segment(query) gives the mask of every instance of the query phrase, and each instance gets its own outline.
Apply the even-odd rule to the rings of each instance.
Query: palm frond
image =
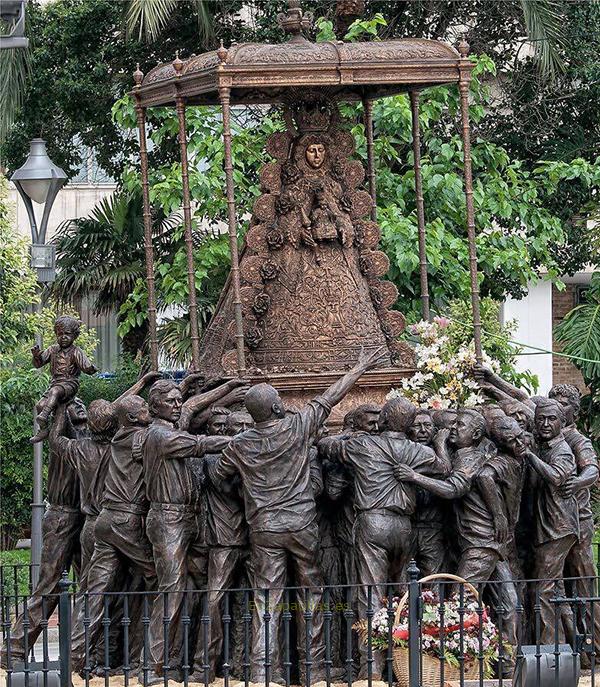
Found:
[[[593,274],[588,295],[588,302],[578,306],[569,312],[557,328],[556,333],[557,340],[563,344],[563,352],[576,357],[573,362],[581,371],[587,384],[596,387],[600,386],[600,272]]]
[[[157,332],[159,345],[161,352],[167,366],[175,368],[187,368],[191,361],[191,340],[189,316],[186,312],[184,315],[167,320],[160,325]]]
[[[214,36],[214,29],[213,16],[210,10],[210,5],[204,0],[195,0],[194,4],[196,9],[198,21],[198,28],[199,36],[201,41],[206,41]]]
[[[137,192],[132,193],[120,192],[100,200],[87,217],[65,222],[60,225],[55,236],[58,273],[52,289],[55,296],[61,300],[71,302],[84,296],[95,295],[94,310],[99,315],[119,308],[133,290],[137,279],[145,277],[144,231],[141,194]],[[168,260],[178,247],[173,238],[174,229],[182,222],[178,213],[168,216],[159,208],[153,208],[152,214],[155,256],[157,260]]]
[[[131,35],[137,33],[138,40],[145,38],[149,41],[155,41],[167,25],[175,10],[178,0],[128,0],[125,16],[126,32]],[[208,3],[204,0],[190,0],[190,3],[196,12],[198,21],[198,29],[200,40],[204,42],[214,35],[213,17]]]
[[[126,29],[128,33],[133,34],[137,32],[139,41],[145,38],[150,41],[156,40],[168,22],[177,4],[177,0],[129,0],[126,12],[125,19]]]
[[[542,74],[552,78],[566,69],[560,53],[560,49],[564,42],[563,16],[560,3],[556,0],[520,0],[527,34],[534,47],[535,52]]]
[[[158,339],[161,355],[169,366],[176,368],[187,368],[191,363],[191,335],[189,313],[185,312],[179,316],[171,317],[160,324],[158,328]],[[215,301],[198,292],[197,296],[199,328],[201,336],[208,325],[215,310]],[[164,311],[164,304],[159,304],[160,309]]]
[[[30,63],[28,49],[16,48],[0,50],[0,94],[0,142],[4,141],[22,105],[25,86]]]

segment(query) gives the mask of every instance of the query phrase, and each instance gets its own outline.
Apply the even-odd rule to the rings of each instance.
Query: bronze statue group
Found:
[[[536,598],[540,643],[555,644],[586,628],[600,640],[600,629],[589,608],[574,621],[566,604],[556,611],[555,593],[594,597],[596,572],[592,553],[593,521],[589,491],[598,479],[598,461],[591,443],[575,428],[580,392],[568,385],[556,385],[547,397],[529,397],[483,367],[472,370],[491,402],[477,409],[433,411],[417,408],[403,397],[390,398],[382,408],[368,403],[347,412],[341,432],[328,435],[325,420],[365,371],[377,366],[383,351],[361,354],[356,366],[298,411],[286,409],[276,389],[264,383],[248,387],[244,380],[210,381],[191,373],[179,384],[150,372],[114,402],[96,400],[86,409],[76,397],[79,373],[92,370],[75,345],[77,321],[61,317],[57,324],[58,345],[34,356],[52,367],[52,390],[40,406],[42,429],[49,442],[47,508],[43,523],[43,548],[39,582],[2,651],[2,663],[22,661],[56,606],[60,574],[74,566],[79,570],[79,587],[73,612],[72,652],[74,668],[103,672],[106,617],[110,618],[111,668],[125,664],[151,683],[167,672],[171,679],[181,679],[185,663],[189,680],[213,680],[222,668],[224,613],[233,621],[228,663],[240,666],[242,608],[238,596],[226,595],[226,589],[253,588],[248,658],[251,681],[284,681],[282,629],[292,586],[300,609],[293,617],[299,678],[310,664],[312,683],[325,679],[325,600],[348,600],[360,620],[385,604],[386,582],[401,588],[410,559],[415,558],[422,574],[451,571],[472,582],[486,583],[486,600],[501,618],[505,640],[512,644],[532,638],[530,600]],[[342,666],[341,619],[335,612],[326,636],[334,669]],[[125,618],[129,629],[129,655],[125,657],[112,647]],[[360,646],[356,662],[357,678],[367,675],[367,648]],[[373,651],[375,679],[383,667],[383,655]],[[124,609],[123,598],[108,592],[131,592]],[[138,395],[148,386],[148,401]],[[59,336],[65,327],[73,336]]]

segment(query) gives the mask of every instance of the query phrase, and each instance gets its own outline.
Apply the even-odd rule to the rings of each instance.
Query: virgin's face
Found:
[[[323,164],[325,160],[325,148],[324,144],[320,143],[313,143],[307,146],[305,156],[308,163],[311,167],[315,169],[319,169]]]

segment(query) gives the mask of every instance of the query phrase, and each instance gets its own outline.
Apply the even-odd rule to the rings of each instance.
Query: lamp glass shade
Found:
[[[40,180],[24,180],[19,182],[22,189],[30,199],[39,204],[45,204],[51,185],[51,180],[38,179]]]
[[[52,162],[47,153],[45,140],[39,139],[33,139],[30,144],[30,152],[23,166],[16,170],[11,179],[29,198],[37,203],[42,204],[46,202],[51,189],[55,184],[59,188],[63,186],[68,177],[63,170]]]

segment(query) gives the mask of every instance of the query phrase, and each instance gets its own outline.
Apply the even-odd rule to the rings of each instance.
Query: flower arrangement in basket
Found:
[[[461,623],[460,598],[456,593],[452,595],[441,604],[436,592],[424,589],[421,595],[422,603],[421,640],[422,664],[421,684],[427,687],[439,687],[441,683],[442,656],[444,665],[444,680],[460,680],[461,656],[463,660],[464,679],[473,680],[480,679],[480,665],[485,679],[491,677],[502,647],[504,659],[509,658],[513,649],[502,641],[497,629],[486,608],[479,604],[477,591],[465,581],[465,593],[462,606],[463,610]],[[391,601],[394,617],[392,633],[394,673],[400,687],[408,686],[408,614],[407,593],[400,599],[396,597]],[[386,606],[375,613],[372,620],[371,644],[374,649],[387,650],[389,638],[389,611],[386,600]],[[366,644],[368,640],[366,620],[355,624],[360,640]],[[462,580],[448,575],[431,575],[422,582],[441,577]]]

